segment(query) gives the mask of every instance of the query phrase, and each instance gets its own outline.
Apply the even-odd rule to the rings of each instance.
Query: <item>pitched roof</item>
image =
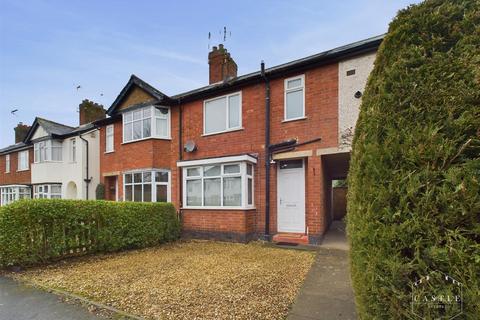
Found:
[[[135,75],[132,74],[129,80],[107,111],[107,114],[110,115],[114,112],[121,102],[129,92],[132,87],[135,86],[139,87],[154,97],[157,103],[162,102],[169,104],[171,103],[170,98],[166,95],[146,82]]]
[[[306,70],[306,69],[358,55],[376,50],[382,42],[385,35],[384,34],[362,40],[306,57],[265,69],[265,75],[270,78],[281,77],[287,73]],[[171,96],[171,99],[178,102],[189,101],[208,94],[230,90],[234,87],[256,82],[263,81],[261,70],[255,72],[240,76],[223,82],[219,82],[183,93]]]
[[[261,70],[234,78],[229,80],[212,84],[169,97],[133,74],[127,83],[106,113],[111,117],[115,110],[134,84],[150,94],[157,100],[152,103],[162,103],[168,105],[175,105],[201,97],[230,90],[236,87],[252,83],[263,81]],[[364,53],[371,52],[377,49],[385,35],[384,34],[373,37],[352,43],[316,54],[303,58],[269,68],[265,69],[265,75],[271,78],[283,76],[286,73],[305,70],[312,67],[317,66]]]
[[[19,151],[25,149],[27,149],[31,147],[32,146],[23,142],[19,142],[19,143],[14,144],[1,149],[0,150],[0,154],[6,154],[10,153],[14,151]]]
[[[27,144],[31,139],[38,126],[41,126],[48,134],[49,137],[61,139],[80,134],[95,128],[95,125],[92,123],[88,123],[77,127],[73,127],[58,123],[53,121],[38,117],[36,117],[24,140]]]

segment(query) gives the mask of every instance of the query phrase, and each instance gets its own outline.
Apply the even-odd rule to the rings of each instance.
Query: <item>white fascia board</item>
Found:
[[[254,157],[250,155],[240,155],[238,156],[232,156],[213,158],[194,160],[182,161],[178,161],[177,164],[178,167],[183,167],[198,166],[212,164],[226,163],[237,162],[249,162],[255,164],[257,163],[257,159]]]

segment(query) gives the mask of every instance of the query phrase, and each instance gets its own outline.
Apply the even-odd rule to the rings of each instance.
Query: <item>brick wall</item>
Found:
[[[6,160],[6,155],[0,155],[0,185],[21,184],[31,184],[31,163],[33,163],[33,148],[29,148],[29,169],[24,171],[17,171],[18,167],[18,152],[14,152],[10,153],[10,172],[8,173],[5,172]]]
[[[203,99],[172,107],[171,112],[172,141],[151,139],[122,145],[122,128],[121,121],[115,122],[115,152],[105,155],[105,126],[101,130],[101,173],[121,172],[141,168],[169,168],[171,172],[172,201],[179,210],[181,206],[181,189],[182,181],[181,172],[175,164],[179,159],[179,141],[178,132],[179,108],[183,109],[183,145],[188,140],[194,140],[197,146],[197,151],[190,153],[181,152],[183,160],[189,160],[250,153],[258,155],[258,162],[254,169],[254,196],[255,210],[182,210],[182,222],[185,235],[191,236],[212,237],[241,241],[263,235],[265,226],[265,130],[265,86],[261,83],[241,88],[231,92],[242,91],[242,129],[225,133],[203,136]],[[329,177],[315,151],[320,148],[333,147],[338,146],[338,64],[332,64],[305,71],[305,107],[306,119],[284,122],[284,78],[271,80],[271,143],[277,143],[296,137],[300,143],[320,137],[321,141],[299,147],[294,151],[312,151],[312,156],[305,159],[306,179],[306,222],[311,242],[318,242],[328,224],[327,204],[324,198],[329,197]],[[276,188],[277,166],[272,164],[270,175],[271,185],[270,234],[276,234],[276,215],[277,205]],[[152,98],[143,92],[137,90],[127,98],[124,104],[147,101]],[[123,180],[119,175],[119,198],[123,199],[122,190]],[[287,78],[298,74],[290,74]]]

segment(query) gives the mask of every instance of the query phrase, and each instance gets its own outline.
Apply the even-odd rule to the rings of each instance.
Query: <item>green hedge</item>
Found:
[[[37,199],[35,200],[21,200],[0,208],[0,266],[4,267],[14,265],[30,265],[47,262],[69,256],[73,256],[99,252],[111,252],[126,249],[148,247],[179,238],[180,226],[173,204],[71,200],[57,200]]]
[[[351,268],[358,313],[361,319],[412,319],[412,286],[415,281],[436,272],[442,272],[463,283],[463,318],[477,319],[480,314],[480,62],[480,0],[431,0],[408,8],[400,12],[392,23],[379,51],[365,91],[353,143],[353,149],[348,184],[348,231],[351,247]],[[438,283],[424,289],[431,294],[455,294],[449,286]],[[422,318],[431,319],[441,316],[438,310],[425,310]],[[441,319],[448,319],[448,311]]]

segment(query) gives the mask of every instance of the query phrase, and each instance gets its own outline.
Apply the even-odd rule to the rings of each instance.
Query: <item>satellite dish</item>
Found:
[[[186,153],[187,151],[187,153],[196,151],[197,147],[194,141],[190,140],[188,140],[185,144],[184,149]]]

